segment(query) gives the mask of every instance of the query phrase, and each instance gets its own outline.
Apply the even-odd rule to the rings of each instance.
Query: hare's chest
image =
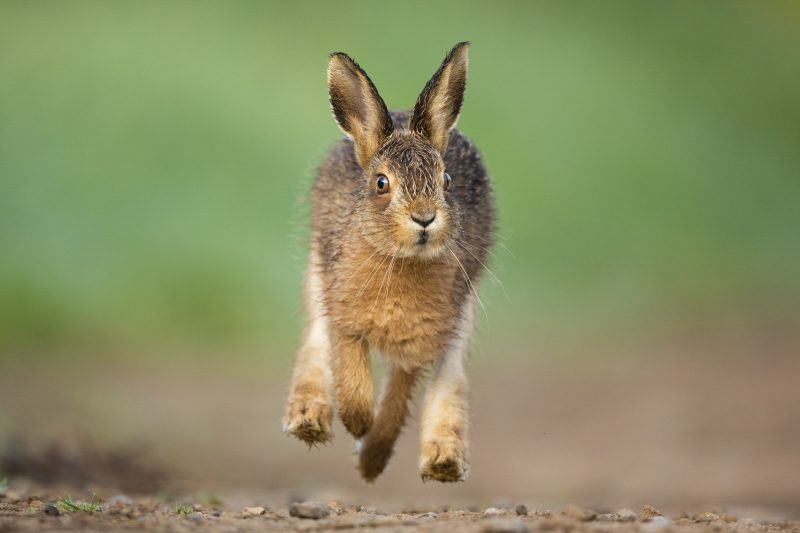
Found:
[[[399,358],[410,364],[423,364],[429,361],[445,346],[453,332],[458,315],[453,288],[455,272],[447,265],[407,263],[396,259],[393,263],[387,259],[384,265],[363,263],[348,277],[340,278],[339,286],[333,288],[340,296],[328,308],[334,322],[346,332],[366,338],[372,347],[378,348],[389,357]]]

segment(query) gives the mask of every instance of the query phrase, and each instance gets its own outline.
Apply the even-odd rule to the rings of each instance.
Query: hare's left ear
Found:
[[[418,98],[412,114],[410,125],[411,129],[425,136],[442,154],[446,149],[450,131],[456,124],[460,111],[466,86],[468,62],[468,54],[469,42],[460,42],[448,54],[438,70],[428,82]]]

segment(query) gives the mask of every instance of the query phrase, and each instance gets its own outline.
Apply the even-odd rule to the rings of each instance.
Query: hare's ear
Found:
[[[393,129],[392,122],[385,104],[370,79],[360,66],[345,53],[332,53],[328,65],[328,83],[331,108],[337,123],[346,135],[354,141],[356,154],[360,164],[365,170],[383,142],[391,133]]]
[[[467,77],[469,42],[460,42],[447,55],[440,67],[428,82],[417,100],[410,124],[411,129],[423,135],[430,140],[439,151],[443,153],[446,149],[450,131],[455,125],[459,115],[463,100]]]

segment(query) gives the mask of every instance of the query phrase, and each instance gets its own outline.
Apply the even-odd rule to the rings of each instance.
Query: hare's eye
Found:
[[[389,182],[388,178],[384,175],[378,175],[376,181],[376,185],[378,193],[381,194],[385,193],[389,191]]]
[[[452,180],[450,176],[447,172],[444,172],[444,189],[446,190],[448,189],[450,185]]]

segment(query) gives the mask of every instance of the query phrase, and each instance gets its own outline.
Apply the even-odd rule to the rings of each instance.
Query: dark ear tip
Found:
[[[335,59],[333,58],[343,59],[348,61],[353,62],[353,60],[350,56],[343,52],[333,52],[329,54],[329,59]]]
[[[471,41],[463,41],[456,44],[450,51],[445,58],[444,63],[448,63],[449,62],[456,57],[461,57],[466,58],[468,50],[471,45]]]

